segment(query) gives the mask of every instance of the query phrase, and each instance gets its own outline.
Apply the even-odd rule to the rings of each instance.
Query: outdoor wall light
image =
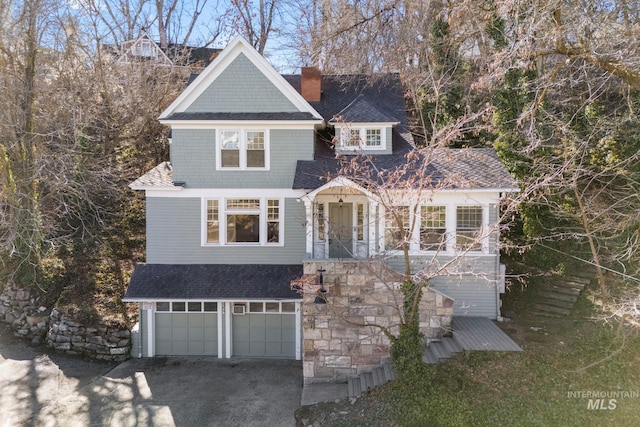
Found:
[[[319,273],[319,281],[320,287],[317,292],[317,294],[314,300],[314,304],[325,304],[327,303],[326,294],[327,290],[324,288],[323,283],[323,274],[326,270],[323,268],[321,268],[317,270]]]
[[[342,208],[344,203],[343,199],[341,197],[338,202],[340,208]]]

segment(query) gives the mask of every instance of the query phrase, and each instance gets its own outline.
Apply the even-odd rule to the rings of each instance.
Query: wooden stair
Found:
[[[436,364],[441,363],[451,358],[456,353],[462,352],[463,348],[458,342],[455,337],[444,337],[438,340],[433,340],[428,344],[423,353],[422,359],[424,363],[431,364]]]
[[[565,277],[557,276],[548,277],[539,289],[536,299],[533,306],[535,310],[533,314],[541,316],[552,317],[563,317],[568,315],[571,311],[583,289],[590,284],[592,278],[586,275],[574,275]]]

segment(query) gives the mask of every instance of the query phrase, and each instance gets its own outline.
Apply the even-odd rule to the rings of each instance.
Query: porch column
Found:
[[[378,243],[376,237],[376,230],[378,226],[378,222],[377,218],[378,214],[378,202],[373,201],[369,200],[368,219],[368,229],[369,239],[368,237],[369,245],[369,252],[368,250],[370,256],[378,254],[379,252],[378,247],[377,249]]]
[[[304,200],[306,220],[305,224],[306,238],[306,252],[309,258],[313,258],[313,205],[311,200],[306,199]]]

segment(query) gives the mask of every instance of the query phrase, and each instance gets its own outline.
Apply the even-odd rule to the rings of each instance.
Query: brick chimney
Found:
[[[301,67],[301,94],[306,101],[312,102],[316,102],[320,101],[321,95],[321,81],[322,75],[320,70],[316,67]]]

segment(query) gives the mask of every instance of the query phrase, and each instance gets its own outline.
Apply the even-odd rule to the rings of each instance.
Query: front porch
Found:
[[[305,203],[306,221],[306,248],[307,258],[319,260],[328,259],[364,259],[379,252],[378,244],[380,233],[378,229],[379,219],[378,203],[373,200],[367,192],[342,179],[337,179],[306,195],[301,200]]]

